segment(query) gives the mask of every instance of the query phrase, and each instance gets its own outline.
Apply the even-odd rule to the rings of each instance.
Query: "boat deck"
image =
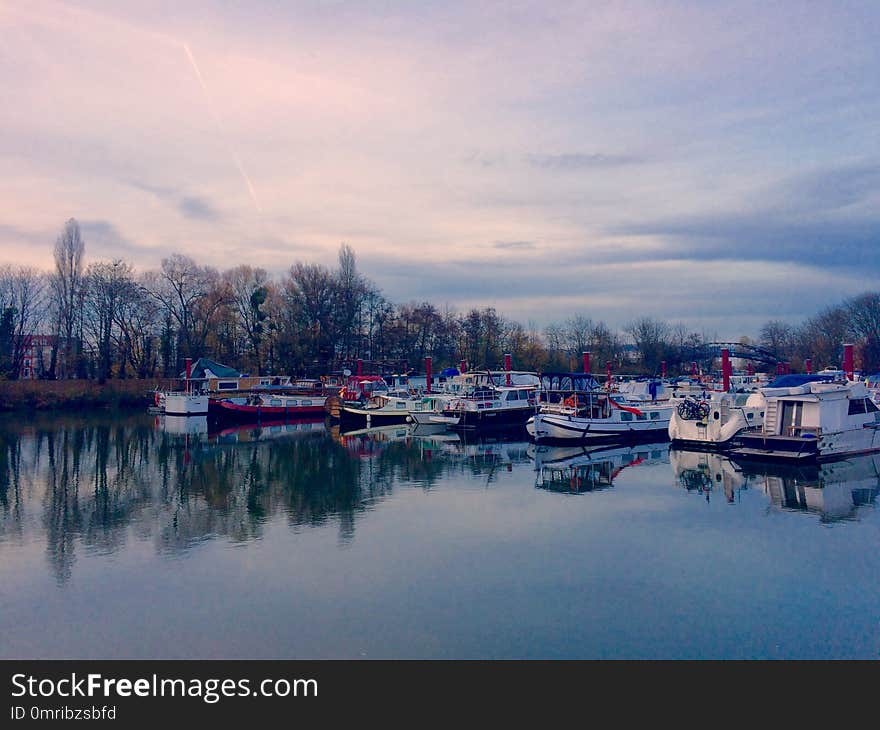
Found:
[[[737,439],[738,447],[730,451],[731,455],[749,458],[784,459],[809,459],[818,457],[818,439],[812,438],[808,439],[777,435],[771,435],[759,433],[743,433]]]

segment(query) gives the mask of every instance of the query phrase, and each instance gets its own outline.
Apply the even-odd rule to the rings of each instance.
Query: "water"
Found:
[[[880,457],[861,457],[820,467],[744,469],[717,455],[674,451],[662,443],[590,453],[583,449],[537,449],[524,440],[473,442],[445,434],[413,435],[404,427],[353,437],[326,430],[323,422],[209,434],[203,421],[165,422],[148,415],[0,419],[0,658],[878,658],[880,654],[880,515],[875,505],[880,481]]]

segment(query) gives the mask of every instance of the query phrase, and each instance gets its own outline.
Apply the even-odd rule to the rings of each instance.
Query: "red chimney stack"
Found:
[[[852,380],[854,379],[854,348],[853,344],[846,343],[848,344],[844,344],[844,358],[843,369],[846,375],[847,379]]]
[[[722,348],[722,375],[723,389],[726,393],[730,388],[730,381],[731,369],[732,371],[729,355],[729,348]]]

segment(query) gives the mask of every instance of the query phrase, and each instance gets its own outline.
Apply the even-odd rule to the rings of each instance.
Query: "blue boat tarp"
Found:
[[[440,372],[439,377],[445,377],[443,378],[453,377],[460,374],[459,369],[452,367],[444,369]]]
[[[766,387],[775,388],[789,387],[788,388],[801,386],[809,382],[829,382],[834,380],[835,376],[831,375],[809,374],[790,374],[777,377]]]

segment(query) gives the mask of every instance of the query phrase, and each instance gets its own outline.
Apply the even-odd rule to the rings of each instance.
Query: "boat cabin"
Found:
[[[880,423],[880,412],[869,396],[869,392],[863,383],[829,382],[819,380],[788,387],[782,386],[763,388],[762,392],[767,401],[764,429],[765,434],[789,437],[818,437],[824,432],[836,432],[862,428],[866,424]]]

